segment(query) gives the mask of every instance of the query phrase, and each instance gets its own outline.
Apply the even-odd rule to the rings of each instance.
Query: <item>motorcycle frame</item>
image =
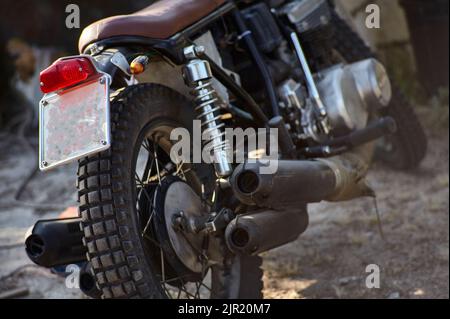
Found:
[[[140,36],[116,36],[92,43],[84,49],[83,54],[93,55],[91,56],[101,55],[105,50],[112,49],[116,49],[126,57],[130,56],[136,52],[129,47],[138,47],[148,51],[155,51],[162,56],[177,65],[182,65],[187,62],[183,54],[183,49],[192,44],[190,37],[226,15],[232,15],[240,34],[240,38],[245,41],[249,54],[258,70],[261,74],[265,85],[266,92],[270,98],[270,104],[273,115],[279,115],[279,110],[278,101],[275,87],[269,72],[257,47],[252,37],[251,33],[246,27],[240,12],[234,2],[228,2],[194,24],[167,39],[152,39]],[[213,76],[242,102],[245,110],[249,112],[257,123],[263,127],[268,127],[269,118],[246,90],[237,84],[233,78],[227,74],[224,70],[205,54],[202,58],[209,61],[212,70]],[[108,73],[113,77],[119,68],[110,61],[106,65],[102,66],[104,72]]]
[[[188,62],[183,53],[184,48],[194,44],[191,38],[202,31],[221,18],[231,16],[239,33],[238,40],[245,43],[246,52],[253,62],[253,66],[258,70],[264,84],[264,88],[271,110],[271,114],[267,114],[246,90],[237,84],[234,79],[204,53],[201,58],[209,62],[213,76],[241,102],[240,108],[250,115],[255,124],[261,127],[269,128],[271,119],[279,119],[279,103],[275,85],[263,57],[254,40],[251,32],[247,27],[241,13],[235,1],[228,1],[208,15],[192,25],[182,30],[168,39],[154,39],[141,36],[115,36],[89,44],[82,53],[95,57],[105,55],[108,60],[98,67],[104,72],[109,74],[112,79],[111,85],[114,90],[115,79],[121,80],[119,88],[131,84],[126,78],[129,74],[124,73],[119,66],[112,62],[111,50],[121,53],[128,60],[138,52],[154,52],[166,60],[176,65],[183,65]],[[330,147],[325,140],[312,151],[308,147],[297,151],[306,158],[329,157],[344,153],[357,145],[347,145],[343,143]],[[285,132],[279,135],[279,146],[285,146],[280,149],[283,158],[292,158],[293,141],[290,135]],[[292,41],[292,36],[295,31],[287,25],[280,23],[279,26],[287,42]],[[365,137],[370,135],[369,130],[363,129],[357,133]],[[298,55],[298,48],[295,48],[295,43],[291,43],[296,52]],[[333,2],[329,0],[330,7],[334,7]],[[280,127],[285,129],[285,124]],[[351,136],[345,136],[347,140]]]

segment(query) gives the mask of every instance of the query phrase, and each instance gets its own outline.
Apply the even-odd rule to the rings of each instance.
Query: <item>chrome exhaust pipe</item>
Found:
[[[302,210],[292,210],[278,211],[270,210],[246,214],[237,216],[227,227],[225,233],[226,242],[230,250],[236,253],[243,254],[258,254],[283,245],[295,240],[306,230],[309,220],[306,208]]]

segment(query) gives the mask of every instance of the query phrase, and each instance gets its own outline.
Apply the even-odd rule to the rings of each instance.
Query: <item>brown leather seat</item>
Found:
[[[123,15],[110,17],[96,22],[90,25],[83,30],[79,40],[79,49],[81,53],[86,46],[94,42],[111,37],[118,36],[140,36],[157,39],[166,39],[180,31],[204,17],[226,2],[226,0],[161,0],[131,15]]]

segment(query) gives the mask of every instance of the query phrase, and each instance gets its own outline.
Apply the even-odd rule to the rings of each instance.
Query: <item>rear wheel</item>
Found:
[[[396,133],[384,138],[379,145],[376,154],[377,158],[394,168],[399,169],[415,169],[425,157],[427,149],[427,139],[423,129],[411,105],[396,84],[392,82],[392,98],[390,104],[382,110],[381,115],[386,116],[390,116],[396,120],[398,128]],[[333,11],[333,23],[335,28],[333,40],[333,46],[339,53],[345,61],[352,63],[364,59],[374,57],[374,53],[370,49],[359,36],[358,34],[353,31],[349,25]]]
[[[172,219],[176,211],[194,215],[209,213],[215,183],[214,172],[209,164],[173,164],[169,155],[171,145],[170,132],[175,128],[181,127],[191,130],[193,115],[190,102],[177,93],[163,86],[151,84],[143,84],[127,88],[118,95],[111,104],[112,145],[109,150],[83,159],[79,161],[78,182],[80,209],[84,234],[84,240],[97,285],[102,292],[102,298],[262,298],[262,274],[260,257],[233,255],[226,247],[221,234],[186,234],[172,229]]]

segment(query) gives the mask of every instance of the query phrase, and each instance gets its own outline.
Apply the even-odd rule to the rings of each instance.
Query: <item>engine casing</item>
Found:
[[[322,101],[326,108],[332,136],[339,136],[347,134],[352,131],[364,128],[367,124],[370,114],[377,109],[387,106],[391,97],[391,85],[385,69],[381,63],[374,59],[368,59],[346,65],[336,65],[315,75],[318,90]],[[314,105],[309,104],[302,114],[302,122],[305,132],[318,142],[325,138],[315,128]]]
[[[376,59],[367,59],[352,64],[335,66],[323,72],[318,76],[320,79],[317,83],[319,93],[327,110],[329,121],[334,135],[341,135],[357,129],[361,129],[366,127],[370,112],[388,104],[391,96],[391,89],[389,79],[383,66]]]

